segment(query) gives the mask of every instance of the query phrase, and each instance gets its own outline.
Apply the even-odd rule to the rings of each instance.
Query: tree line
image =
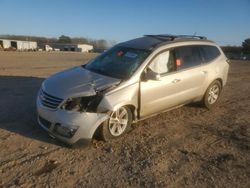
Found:
[[[42,37],[34,36],[14,35],[0,35],[0,38],[3,38],[15,40],[34,41],[38,42],[38,46],[41,45],[53,43],[72,44],[88,44],[93,45],[95,49],[106,49],[116,44],[116,42],[114,41],[109,41],[102,39],[94,39],[82,37],[71,37],[64,35],[59,36],[61,37],[55,38]],[[241,46],[222,46],[222,50],[226,53],[243,54],[250,54],[250,38],[248,38],[243,41]]]
[[[222,46],[222,50],[226,53],[242,54],[250,54],[250,38],[248,38],[243,41],[241,46]]]

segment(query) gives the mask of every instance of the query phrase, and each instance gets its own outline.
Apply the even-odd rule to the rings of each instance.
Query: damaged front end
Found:
[[[61,109],[69,111],[80,112],[97,112],[97,107],[102,99],[103,97],[103,95],[101,94],[95,94],[97,95],[89,96],[79,97],[75,98],[71,98],[67,99],[65,103],[61,106]]]
[[[38,123],[54,137],[69,144],[73,144],[78,141],[84,139],[90,140],[99,126],[109,118],[108,112],[108,108],[104,108],[98,109],[105,97],[106,93],[117,87],[120,84],[121,80],[97,74],[79,67],[55,74],[43,82],[42,87],[38,95],[37,100]]]
[[[106,111],[98,111],[98,106],[104,97],[105,93],[115,86],[109,86],[109,87],[100,91],[96,91],[95,88],[84,93],[85,96],[68,98],[55,110],[51,110],[44,106],[42,102],[42,98],[38,96],[37,101],[38,121],[41,126],[50,133],[51,136],[56,138],[64,142],[69,144],[73,144],[81,140],[90,140],[93,136],[96,130],[103,122],[109,118],[109,116]]]
[[[98,110],[98,106],[102,100],[106,92],[107,92],[111,90],[117,86],[117,84],[115,85],[110,85],[98,90],[96,89],[94,84],[92,84],[93,89],[92,90],[91,92],[85,93],[85,95],[80,97],[75,97],[69,98],[61,105],[61,109],[69,111],[78,112],[84,112],[95,113],[99,112]]]

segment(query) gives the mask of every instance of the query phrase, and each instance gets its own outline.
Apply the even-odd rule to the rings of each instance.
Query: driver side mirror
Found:
[[[143,81],[152,80],[154,80],[159,81],[161,77],[161,75],[160,74],[153,71],[149,68],[148,68],[144,70],[142,74],[142,77],[141,77]]]

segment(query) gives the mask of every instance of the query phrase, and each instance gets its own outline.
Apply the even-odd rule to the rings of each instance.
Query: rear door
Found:
[[[175,49],[175,54],[177,66],[177,72],[180,72],[187,82],[185,88],[186,99],[191,100],[197,97],[199,97],[203,95],[203,86],[208,77],[208,71],[207,67],[203,63],[203,58],[201,52],[201,45],[195,45],[191,46],[185,46],[179,47]]]

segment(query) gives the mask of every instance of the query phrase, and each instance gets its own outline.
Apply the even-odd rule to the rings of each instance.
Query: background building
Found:
[[[88,52],[92,51],[94,47],[92,45],[84,44],[79,44],[77,45],[78,49],[80,49],[81,52]]]
[[[52,44],[52,43],[48,45],[54,49],[52,50],[61,51],[67,51],[82,52],[88,52],[92,51],[94,47],[92,45],[84,44],[64,44],[56,43]]]
[[[31,41],[26,41],[14,40],[4,39],[0,39],[0,48],[2,49],[6,49],[6,50],[8,49],[24,51],[29,50],[36,50],[37,48],[37,42]]]

